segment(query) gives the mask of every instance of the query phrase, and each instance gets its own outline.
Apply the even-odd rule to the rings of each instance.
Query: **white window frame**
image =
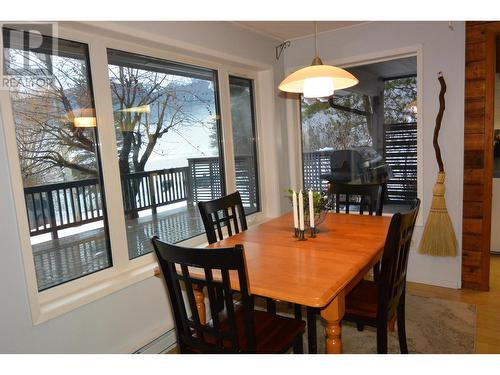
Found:
[[[417,197],[423,202],[424,195],[423,188],[424,179],[423,166],[423,126],[422,122],[424,110],[422,97],[423,89],[423,44],[417,44],[411,46],[369,54],[356,56],[330,61],[324,60],[325,64],[346,68],[376,63],[401,58],[415,56],[417,59],[417,106],[418,110],[417,123]],[[291,161],[290,170],[290,180],[293,187],[300,187],[303,183],[303,157],[301,147],[301,129],[300,100],[287,100],[286,107],[287,119],[289,119],[289,136],[288,140],[289,150],[289,156]],[[423,210],[419,210],[416,222],[416,226],[423,227]],[[292,72],[300,67],[287,69],[287,74]],[[389,216],[393,214],[382,214]]]
[[[226,190],[230,192],[235,190],[234,158],[229,89],[229,74],[253,80],[256,141],[257,145],[258,160],[263,161],[265,154],[259,136],[262,132],[261,98],[272,96],[275,92],[259,92],[260,82],[263,78],[259,72],[273,71],[271,66],[259,66],[249,61],[244,68],[240,66],[241,61],[233,64],[210,58],[196,58],[164,48],[150,48],[141,44],[113,38],[105,37],[94,31],[91,25],[88,33],[65,26],[59,26],[57,37],[87,44],[89,49],[90,73],[96,110],[101,162],[113,266],[56,286],[38,293],[24,194],[24,189],[20,167],[10,94],[7,90],[0,90],[1,121],[4,128],[11,182],[16,210],[21,248],[33,325],[39,324],[73,310],[79,307],[153,276],[157,261],[152,253],[133,259],[129,259],[120,177],[117,155],[116,136],[114,127],[108,125],[114,123],[111,92],[108,73],[107,48],[208,68],[217,71],[221,118]],[[248,216],[249,225],[253,225],[265,220],[273,213],[261,203],[273,189],[264,183],[265,179],[259,163],[259,185],[260,211]],[[185,246],[206,246],[205,233],[179,243]],[[0,42],[3,50],[3,41],[0,34]]]

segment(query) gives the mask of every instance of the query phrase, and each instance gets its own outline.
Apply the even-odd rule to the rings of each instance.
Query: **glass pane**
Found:
[[[4,30],[4,55],[10,82],[17,82],[10,85],[10,90],[26,205],[38,286],[40,291],[112,266],[107,226],[104,193],[100,168],[98,138],[91,83],[88,68],[88,45],[60,39],[51,38],[55,48],[45,53],[31,51],[22,45],[22,39],[11,35],[11,30]]]
[[[195,202],[219,198],[225,193],[219,131],[219,115],[216,71],[114,50],[108,50],[109,74],[111,85],[116,134],[130,258],[135,258],[152,251],[150,240],[153,235],[158,235],[167,242],[174,243],[204,233],[204,228]]]
[[[303,161],[304,188],[327,193],[331,182],[362,184],[367,183],[385,183],[384,212],[395,212],[405,203],[416,197],[417,115],[416,57],[408,58],[392,60],[347,69],[359,79],[359,84],[349,89],[336,91],[333,97],[327,98],[301,100]]]
[[[256,144],[253,101],[253,89],[251,80],[234,77],[229,77],[230,89],[231,111],[232,124],[233,144],[235,159],[236,189],[240,192],[243,205],[247,214],[253,213],[259,210],[259,192]]]

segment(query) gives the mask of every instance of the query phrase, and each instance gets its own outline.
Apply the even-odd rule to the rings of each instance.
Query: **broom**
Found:
[[[436,119],[436,123],[434,131],[433,144],[439,169],[436,183],[433,188],[433,196],[430,210],[420,243],[419,249],[419,253],[434,256],[456,256],[457,248],[457,242],[453,227],[447,210],[445,198],[445,174],[438,139],[442,119],[445,108],[445,102],[444,98],[446,90],[446,85],[442,74],[440,71],[437,76],[441,86],[439,97],[440,108]]]

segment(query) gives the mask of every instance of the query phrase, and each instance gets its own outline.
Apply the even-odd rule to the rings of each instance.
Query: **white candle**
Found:
[[[302,232],[304,229],[304,218],[303,199],[303,194],[301,189],[298,196],[298,202],[299,220],[299,228]]]
[[[311,189],[310,189],[308,193],[309,203],[309,212],[310,224],[310,228],[314,228],[314,206],[313,193]]]
[[[294,191],[293,190],[292,197],[293,216],[294,224],[294,228],[296,228],[296,230],[299,226],[298,224],[298,220],[297,201],[297,193]]]

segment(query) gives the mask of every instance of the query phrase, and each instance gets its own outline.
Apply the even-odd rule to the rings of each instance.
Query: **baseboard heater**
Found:
[[[172,329],[152,341],[143,347],[139,349],[132,354],[163,354],[168,352],[176,346],[176,340],[175,329]]]

